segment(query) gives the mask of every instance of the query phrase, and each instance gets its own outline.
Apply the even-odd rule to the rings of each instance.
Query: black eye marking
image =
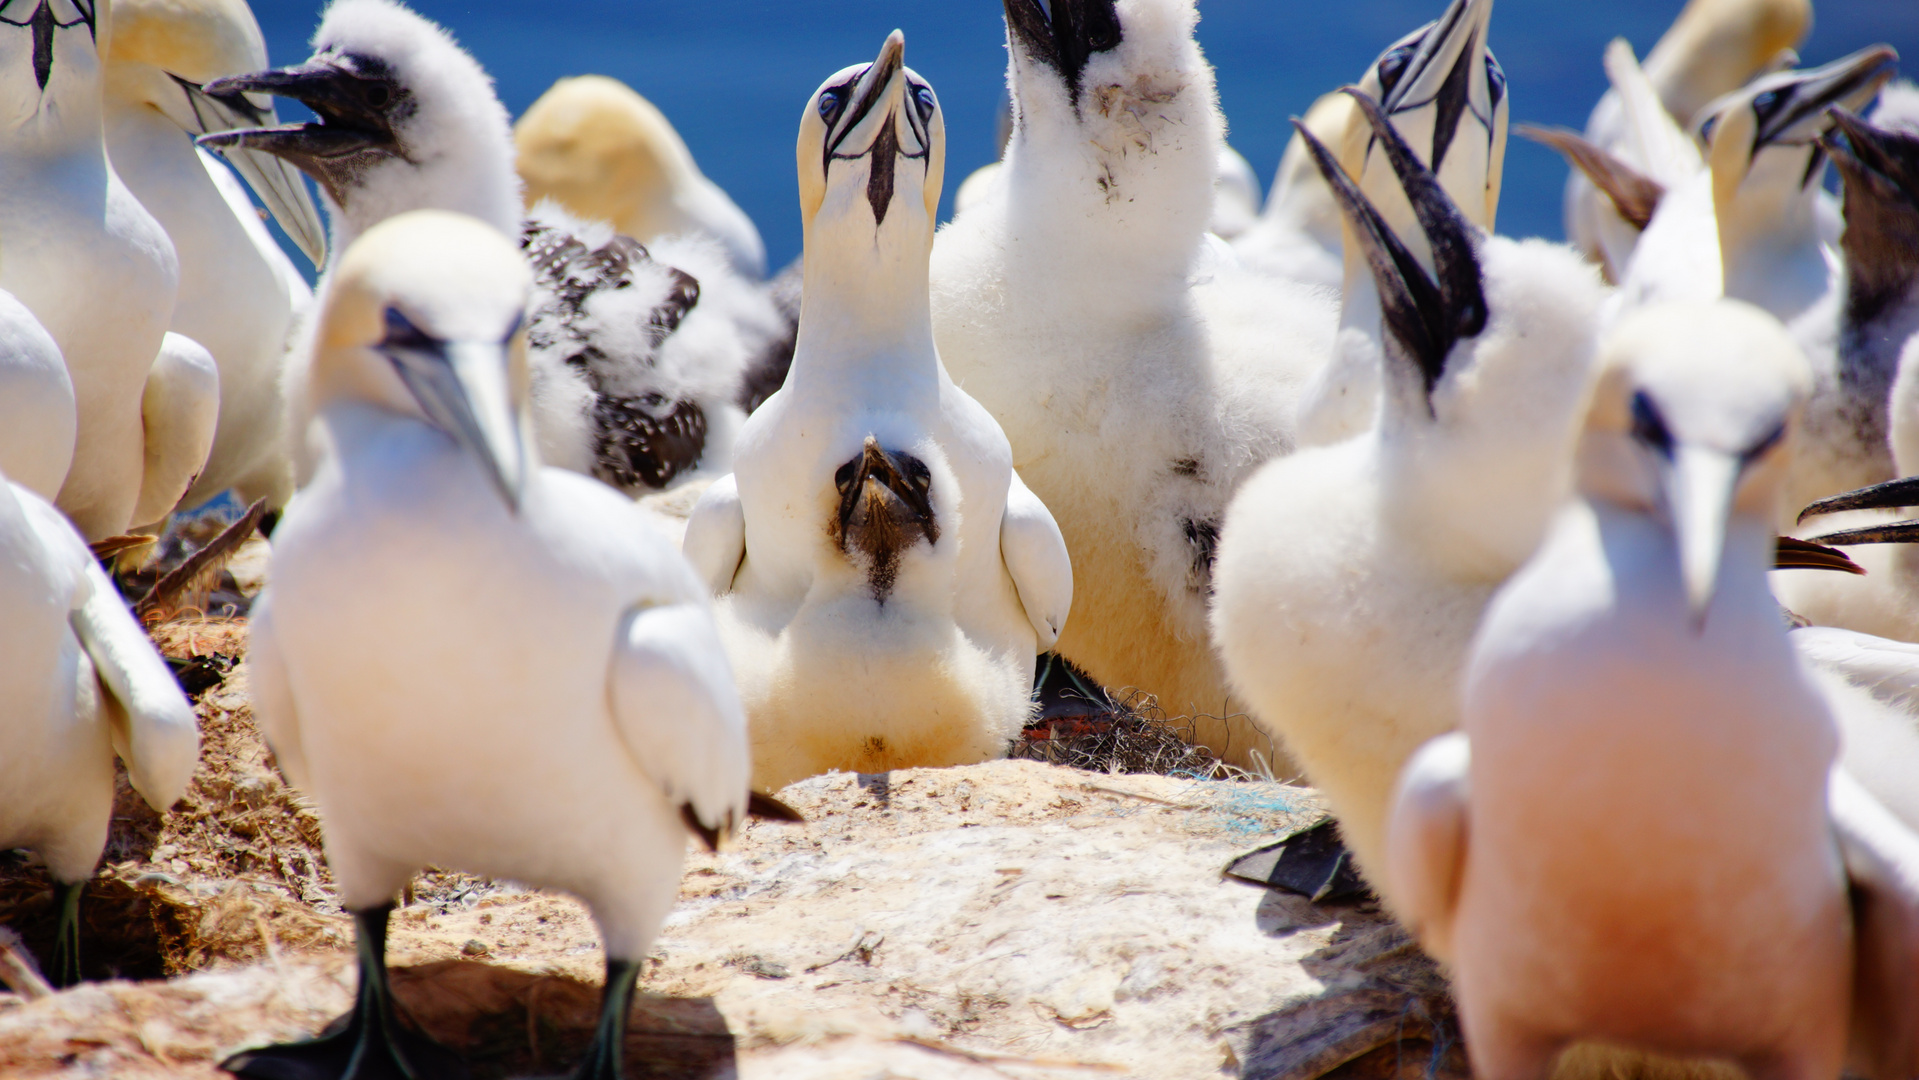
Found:
[[[1785,100],[1780,91],[1775,89],[1762,92],[1753,99],[1751,107],[1758,118],[1761,128],[1765,125],[1779,109]]]
[[[1643,390],[1634,394],[1631,405],[1633,439],[1653,450],[1661,456],[1670,459],[1674,450],[1674,441],[1670,431],[1655,405]]]
[[[384,313],[386,336],[381,344],[390,347],[417,349],[437,349],[437,343],[432,337],[421,330],[396,308],[388,306]]]
[[[1780,424],[1741,454],[1742,465],[1748,465],[1764,456],[1779,445],[1785,438],[1786,426],[1783,420]]]
[[[1410,43],[1393,48],[1378,63],[1376,71],[1380,82],[1382,99],[1392,93],[1403,77],[1407,67],[1416,51],[1417,43]]]
[[[1701,125],[1700,132],[1702,139],[1709,143],[1712,141],[1713,135],[1718,125],[1719,117],[1715,115],[1707,118]]]
[[[1492,107],[1496,110],[1507,94],[1507,80],[1502,68],[1489,51],[1486,57],[1486,70]]]
[[[821,116],[830,126],[838,114],[843,104],[843,98],[837,90],[830,89],[821,93],[818,100],[818,109]]]

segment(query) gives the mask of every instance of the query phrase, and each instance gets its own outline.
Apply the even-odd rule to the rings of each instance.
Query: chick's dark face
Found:
[[[1082,87],[1083,73],[1092,55],[1117,48],[1125,36],[1114,0],[1002,0],[1011,43],[1032,60],[1054,69],[1066,86],[1070,102],[1077,107]]]
[[[398,131],[417,108],[413,96],[386,61],[354,53],[323,51],[303,65],[217,80],[205,88],[211,94],[268,93],[298,101],[316,114],[312,122],[229,131],[201,139],[203,146],[251,148],[279,156],[313,177],[341,207],[347,205],[349,194],[367,169],[386,160],[408,156]]]

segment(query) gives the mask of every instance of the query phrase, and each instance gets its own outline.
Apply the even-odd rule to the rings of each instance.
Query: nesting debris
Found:
[[[262,583],[259,572],[265,552],[265,541],[256,532],[265,509],[263,503],[244,509],[225,496],[193,512],[174,515],[161,536],[148,547],[131,543],[139,537],[110,538],[106,543],[112,564],[121,594],[135,601],[139,617],[151,627],[172,619],[196,614],[233,618],[245,616]]]
[[[266,511],[264,498],[254,502],[241,516],[161,575],[135,606],[136,615],[145,623],[173,615],[181,598],[200,592],[210,592],[214,576],[222,570],[226,561],[257,531]]]
[[[1011,744],[1007,756],[1096,772],[1222,778],[1228,774],[1217,758],[1196,743],[1192,717],[1167,718],[1154,697],[1136,690],[1115,692],[1100,687],[1057,654],[1047,654],[1038,687],[1040,714]]]

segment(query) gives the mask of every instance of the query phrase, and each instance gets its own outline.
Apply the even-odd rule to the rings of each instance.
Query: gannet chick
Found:
[[[521,200],[508,119],[485,72],[444,30],[392,0],[335,0],[315,36],[315,55],[301,66],[216,81],[208,90],[219,93],[265,91],[301,100],[317,113],[313,123],[229,132],[201,139],[202,145],[250,147],[287,158],[316,178],[330,207],[336,247],[398,211],[433,208],[470,214],[528,243],[530,259],[575,240],[597,252],[605,242],[585,243],[591,228],[554,207],[535,221],[535,235],[523,234]],[[612,384],[635,398],[651,392],[668,400],[650,413],[659,417],[686,405],[706,415],[706,434],[722,470],[730,448],[722,438],[734,425],[723,413],[740,408],[745,371],[765,352],[784,342],[785,323],[763,288],[734,276],[711,239],[679,236],[656,245],[655,257],[670,244],[675,255],[661,260],[698,278],[702,301],[687,313],[672,341],[641,340],[637,325],[613,333],[578,325],[558,337],[583,340],[601,353],[592,370],[566,362],[581,354],[579,348],[547,348],[543,333],[531,351],[535,420],[542,446],[555,452],[554,465],[598,468],[599,459],[560,448],[589,448],[625,438],[615,426],[631,415],[621,401],[602,400],[595,373],[618,372]],[[674,399],[674,371],[698,371],[697,385],[725,388],[716,396]],[[650,289],[650,282],[606,275],[616,264],[600,263],[595,290]],[[588,318],[601,305],[568,306]],[[677,354],[672,363],[653,363],[661,350]]]
[[[748,419],[740,435],[734,473],[706,491],[688,523],[683,548],[720,599],[717,611],[752,725],[755,786],[765,791],[831,769],[863,771],[972,763],[1001,756],[1030,714],[1036,655],[1054,646],[1072,601],[1073,568],[1054,518],[1013,471],[1011,447],[991,415],[947,377],[929,325],[928,264],[944,169],[944,120],[933,88],[903,63],[904,38],[896,29],[872,63],[844,68],[821,85],[803,114],[797,149],[804,230],[804,304],[791,372],[784,386]]]
[[[423,210],[374,226],[343,254],[319,308],[313,394],[336,451],[291,502],[274,536],[274,578],[253,608],[251,659],[261,725],[289,779],[316,799],[341,900],[356,921],[361,981],[350,1023],[335,1036],[239,1053],[222,1067],[243,1076],[452,1076],[447,1051],[396,1027],[384,970],[384,929],[396,895],[424,865],[446,866],[568,890],[587,903],[601,929],[607,957],[606,1006],[578,1077],[617,1080],[629,998],[646,949],[675,900],[687,829],[717,843],[747,814],[748,764],[744,720],[699,582],[681,557],[649,532],[631,501],[572,472],[542,467],[530,437],[522,321],[531,282],[527,264],[512,242],[476,219]]]
[[[513,128],[518,173],[525,185],[528,207],[550,197],[579,218],[608,222],[617,232],[650,246],[664,237],[689,234],[712,237],[724,247],[733,271],[756,281],[766,275],[765,244],[749,217],[715,184],[702,174],[680,135],[657,107],[625,84],[601,75],[561,78],[522,115]]]
[[[1692,128],[1699,110],[1762,74],[1797,61],[1792,51],[1805,36],[1813,21],[1810,0],[1691,0],[1646,58],[1643,72],[1647,86],[1671,121],[1680,131]],[[1631,168],[1655,121],[1613,77],[1612,87],[1593,108],[1581,142]],[[1629,225],[1609,195],[1596,189],[1587,169],[1576,166],[1569,179],[1564,203],[1568,239],[1596,262],[1609,263],[1605,235]],[[1617,44],[1608,50],[1607,71],[1613,74],[1612,50],[1631,47]],[[1612,280],[1618,281],[1622,262],[1611,264]],[[1641,174],[1658,183],[1658,174],[1638,169]],[[1642,220],[1632,232],[1645,228]]]
[[[1170,714],[1194,714],[1196,739],[1227,760],[1245,764],[1269,748],[1230,693],[1209,639],[1205,613],[1218,529],[1232,492],[1259,462],[1292,450],[1295,406],[1302,387],[1330,350],[1335,319],[1329,295],[1238,268],[1207,239],[1222,126],[1211,71],[1194,40],[1192,0],[1006,0],[1010,77],[1016,120],[996,192],[943,228],[934,249],[932,313],[940,354],[956,380],[1003,424],[1021,476],[1057,518],[1072,555],[1079,589],[1058,651],[1104,685],[1142,689]]]
[[[0,288],[0,473],[46,500],[56,499],[73,458],[77,424],[77,411],[73,384],[59,347],[31,311],[5,290]]]
[[[1487,46],[1492,0],[1453,0],[1441,18],[1392,44],[1367,71],[1357,88],[1377,102],[1407,143],[1438,176],[1443,189],[1472,225],[1491,233],[1494,227],[1502,178],[1510,108],[1503,71]],[[1331,358],[1316,374],[1300,407],[1299,433],[1303,445],[1324,445],[1355,436],[1375,423],[1380,395],[1381,339],[1379,299],[1360,247],[1344,245],[1339,333]],[[1337,156],[1399,240],[1430,274],[1433,265],[1426,239],[1367,120],[1349,111]]]
[[[30,847],[46,862],[58,891],[59,916],[52,977],[56,986],[79,980],[78,904],[107,840],[114,797],[115,753],[126,762],[133,787],[162,814],[185,793],[199,756],[195,714],[157,652],[74,527],[44,498],[0,475],[0,609],[8,614],[0,623],[0,716],[0,848]]]
[[[1830,1077],[1847,1064],[1849,1028],[1861,1035],[1854,1064],[1877,1076],[1911,1076],[1913,1018],[1919,1015],[1919,842],[1834,765],[1838,733],[1824,700],[1800,667],[1765,583],[1794,429],[1811,384],[1795,342],[1775,320],[1745,304],[1722,301],[1664,305],[1628,316],[1602,346],[1601,372],[1577,455],[1578,494],[1557,516],[1538,552],[1489,605],[1465,676],[1461,731],[1428,743],[1408,766],[1393,813],[1389,872],[1406,918],[1430,950],[1448,961],[1475,1076],[1541,1078],[1568,1044],[1589,1040],[1675,1057],[1732,1060],[1751,1076]]]
[[[117,0],[105,71],[106,142],[115,168],[128,187],[166,230],[180,261],[180,287],[169,328],[205,346],[219,366],[221,391],[213,446],[183,502],[191,506],[233,487],[244,503],[263,497],[281,507],[292,492],[281,375],[296,315],[312,302],[307,285],[282,270],[285,257],[260,224],[250,201],[234,207],[216,175],[225,169],[192,143],[194,135],[276,122],[270,99],[234,94],[211,96],[201,86],[221,76],[257,71],[268,62],[262,35],[244,0]],[[317,267],[326,261],[322,224],[298,172],[279,157],[235,147],[226,155]]]
[[[1221,539],[1212,621],[1222,657],[1238,694],[1326,797],[1358,866],[1391,905],[1398,899],[1381,879],[1388,803],[1398,770],[1421,744],[1457,725],[1459,676],[1475,626],[1496,588],[1529,557],[1566,489],[1570,453],[1587,391],[1601,292],[1596,271],[1570,250],[1536,241],[1514,242],[1475,230],[1369,98],[1355,97],[1383,144],[1438,263],[1430,277],[1319,141],[1307,141],[1351,224],[1349,232],[1376,278],[1385,328],[1383,406],[1377,426],[1340,444],[1307,449],[1266,465],[1236,494]]]
[[[162,344],[178,283],[178,261],[163,229],[125,187],[107,157],[103,135],[101,59],[96,47],[97,15],[93,0],[75,0],[29,8],[18,22],[0,21],[0,68],[9,74],[0,90],[7,120],[0,124],[0,231],[7,251],[0,263],[0,285],[30,310],[58,347],[68,367],[76,400],[78,424],[71,465],[56,502],[90,540],[126,532],[143,482],[144,432],[140,410],[144,385]]]

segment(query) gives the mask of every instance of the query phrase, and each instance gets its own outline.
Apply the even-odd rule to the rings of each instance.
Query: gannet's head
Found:
[[[1661,304],[1632,312],[1600,345],[1600,371],[1579,454],[1579,484],[1588,497],[1656,517],[1672,533],[1688,607],[1701,625],[1715,593],[1730,522],[1738,521],[1766,539],[1765,556],[1770,560],[1772,531],[1791,455],[1790,441],[1812,384],[1809,365],[1783,324],[1765,311],[1736,300]]]
[[[36,119],[57,124],[68,109],[84,113],[97,102],[101,69],[100,55],[108,45],[109,8],[105,0],[9,0],[0,7],[0,79],[0,124],[15,130]]]
[[[1218,112],[1213,75],[1192,34],[1198,17],[1192,0],[1003,0],[1007,28],[1014,131],[1007,150],[1008,165],[1031,172],[1034,183],[1045,185],[1049,206],[1107,207],[1123,231],[1151,230],[1183,248],[1196,248],[1211,215],[1223,122]]]
[[[1896,73],[1898,56],[1890,46],[1873,46],[1816,69],[1788,71],[1767,75],[1705,107],[1697,129],[1708,145],[1707,160],[1712,172],[1715,208],[1723,238],[1762,231],[1794,200],[1811,198],[1823,173],[1824,158],[1817,137],[1831,126],[1829,110],[1836,106],[1859,112]]]
[[[1375,101],[1355,92],[1359,115],[1378,134],[1387,164],[1412,212],[1413,228],[1433,253],[1430,274],[1327,147],[1298,126],[1348,224],[1349,252],[1369,273],[1379,294],[1384,372],[1379,437],[1394,463],[1385,478],[1397,510],[1468,540],[1455,550],[1490,576],[1507,574],[1529,555],[1565,487],[1566,463],[1588,381],[1602,289],[1593,268],[1568,249],[1535,241],[1520,243],[1489,235],[1472,224]]]
[[[529,381],[522,324],[532,275],[520,250],[499,231],[465,215],[430,210],[402,214],[375,226],[344,251],[321,311],[311,375],[316,403],[323,407],[349,400],[416,417],[440,430],[471,456],[503,499],[516,511],[537,460],[532,448],[528,403]]]
[[[1716,99],[1739,88],[1758,75],[1779,66],[1804,37],[1812,23],[1811,0],[1691,0],[1647,58],[1646,68],[1665,107],[1682,126],[1690,126],[1699,110]]]
[[[1913,301],[1919,278],[1919,134],[1885,129],[1869,123],[1838,107],[1830,112],[1835,126],[1820,137],[1820,145],[1836,164],[1843,182],[1845,227],[1841,242],[1847,268],[1849,324],[1857,326],[1874,320],[1893,304]]]
[[[315,178],[344,219],[350,238],[389,216],[414,209],[439,208],[471,214],[511,235],[518,232],[522,208],[507,116],[486,73],[443,29],[392,0],[334,0],[314,37],[314,56],[299,66],[220,79],[205,88],[209,93],[260,92],[298,99],[316,114],[307,124],[241,129],[200,139],[209,148],[246,147],[282,157]]]
[[[817,239],[858,237],[868,249],[881,234],[911,240],[905,250],[929,251],[943,179],[945,132],[939,102],[930,85],[904,63],[904,35],[897,29],[887,37],[875,62],[847,67],[828,78],[809,100],[802,117],[796,148],[801,207],[809,249]]]
[[[620,81],[599,74],[560,79],[523,114],[514,127],[518,171],[525,184],[528,206],[549,197],[579,217],[608,222],[619,232],[644,242],[684,228],[675,196],[700,175],[688,149],[669,121],[652,103]]]
[[[1441,17],[1392,44],[1367,71],[1357,86],[1377,103],[1421,160],[1438,176],[1443,188],[1471,223],[1487,231],[1494,229],[1508,132],[1509,103],[1505,75],[1486,44],[1493,0],[1454,0]],[[1341,164],[1360,179],[1362,190],[1399,231],[1413,222],[1381,144],[1365,119],[1353,115],[1340,154]],[[1410,241],[1416,253],[1423,254],[1417,241]]]
[[[205,93],[203,85],[223,77],[258,71],[269,62],[262,34],[246,0],[117,0],[113,7],[111,44],[107,59],[107,93],[128,102],[152,107],[193,136],[241,128],[269,127],[278,123],[270,95],[229,92],[216,97]],[[326,243],[323,226],[304,183],[288,162],[257,151],[232,146],[222,151],[287,231],[317,267],[325,262]]]

